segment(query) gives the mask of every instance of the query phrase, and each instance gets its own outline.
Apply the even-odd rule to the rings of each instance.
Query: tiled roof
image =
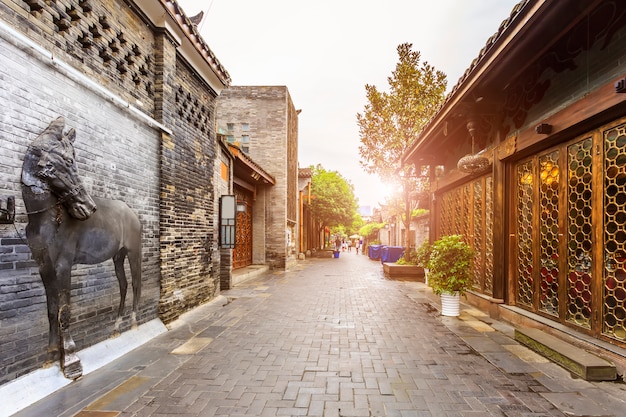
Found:
[[[169,12],[199,53],[205,60],[225,85],[230,85],[231,81],[230,75],[222,65],[201,36],[196,25],[184,12],[176,0],[159,0],[164,8]]]
[[[251,170],[259,174],[259,178],[262,177],[265,183],[273,184],[277,183],[274,177],[266,171],[257,163],[240,149],[240,147],[236,145],[231,143],[225,142],[227,145],[231,153],[246,166]]]
[[[306,167],[308,168],[299,168],[298,171],[298,177],[301,178],[311,178],[312,176],[312,171],[310,167]]]
[[[480,65],[485,58],[498,42],[522,12],[527,4],[534,0],[522,0],[514,6],[509,16],[501,22],[496,33],[489,38],[477,57],[472,62],[448,94],[437,111],[427,124],[425,125],[417,139],[411,144],[402,158],[404,159],[408,154],[411,155],[420,144],[421,140],[420,136],[432,127],[440,114],[453,100],[455,96],[462,88],[465,82],[469,79],[472,74]]]
[[[477,67],[482,60],[496,43],[522,10],[526,4],[530,2],[530,0],[522,0],[514,6],[508,18],[502,21],[496,33],[489,38],[477,57],[472,62],[447,96],[446,100],[455,94],[455,93],[463,84]]]

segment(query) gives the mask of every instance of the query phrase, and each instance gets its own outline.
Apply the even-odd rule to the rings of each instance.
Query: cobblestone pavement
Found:
[[[230,301],[226,305],[200,307],[177,322],[173,329],[111,364],[87,376],[15,415],[21,417],[49,415],[86,417],[143,416],[466,416],[545,416],[586,415],[595,416],[626,415],[626,392],[622,383],[594,384],[570,378],[569,374],[518,344],[508,336],[510,327],[481,317],[479,312],[466,308],[461,318],[443,318],[425,293],[429,291],[422,283],[386,280],[380,263],[347,251],[336,258],[301,261],[293,271],[267,273],[222,294]]]

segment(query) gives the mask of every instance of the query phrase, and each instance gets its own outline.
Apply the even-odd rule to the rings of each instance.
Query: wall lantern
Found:
[[[235,248],[236,238],[236,200],[234,195],[223,195],[220,197],[219,218],[220,219],[219,226],[219,237],[220,247],[225,248]]]

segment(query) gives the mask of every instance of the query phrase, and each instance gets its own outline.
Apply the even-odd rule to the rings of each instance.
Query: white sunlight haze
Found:
[[[321,164],[325,169],[337,171],[353,185],[360,206],[377,207],[391,190],[374,175],[367,174],[359,163],[359,132],[355,115],[362,113],[367,102],[364,85],[371,84],[384,91],[388,90],[387,80],[398,61],[396,47],[403,43],[413,43],[413,50],[421,51],[421,59],[447,75],[449,92],[504,20],[508,18],[517,1],[511,0],[335,0],[305,1],[283,0],[177,0],[189,18],[204,11],[204,18],[198,27],[202,37],[231,76],[232,85],[245,86],[277,85],[287,86],[296,109],[302,109],[299,118],[299,167]]]

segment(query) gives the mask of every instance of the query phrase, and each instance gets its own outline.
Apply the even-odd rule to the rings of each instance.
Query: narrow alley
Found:
[[[64,416],[90,417],[119,416],[413,416],[514,416],[615,415],[626,406],[624,384],[588,382],[571,378],[568,373],[510,339],[511,327],[485,318],[466,306],[460,318],[440,317],[437,305],[425,295],[431,291],[423,283],[385,280],[380,262],[346,251],[337,258],[313,258],[299,263],[293,271],[269,272],[221,294],[229,301],[224,305],[205,305],[183,316],[171,330],[120,359],[88,375],[18,413],[15,417]]]

